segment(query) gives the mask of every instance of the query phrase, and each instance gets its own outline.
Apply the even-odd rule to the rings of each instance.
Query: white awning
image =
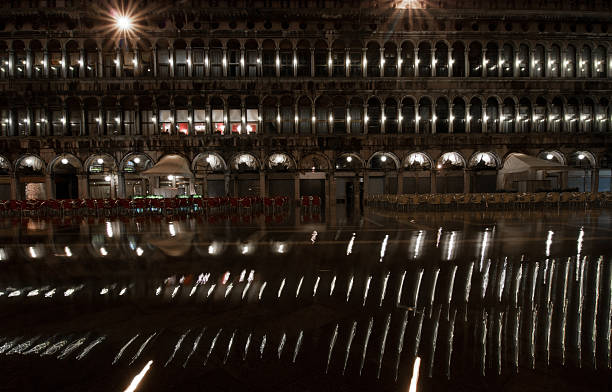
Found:
[[[169,175],[189,177],[194,177],[188,162],[184,157],[176,154],[170,154],[163,157],[151,168],[142,172],[141,175],[146,176],[165,176]]]
[[[502,168],[499,172],[505,174],[542,170],[551,172],[568,171],[567,167],[559,163],[542,159],[524,154],[520,153],[512,153],[507,158]]]

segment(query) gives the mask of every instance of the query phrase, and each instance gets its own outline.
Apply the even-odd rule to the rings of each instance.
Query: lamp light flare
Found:
[[[116,25],[118,29],[123,31],[130,30],[132,27],[132,21],[130,17],[126,15],[118,15],[116,18]]]

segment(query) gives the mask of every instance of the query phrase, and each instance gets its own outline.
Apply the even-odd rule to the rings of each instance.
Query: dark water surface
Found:
[[[349,216],[334,210],[325,218],[293,214],[277,217],[231,218],[174,217],[17,219],[0,221],[0,390],[123,391],[149,362],[137,391],[191,390],[222,391],[409,391],[415,361],[419,370],[417,391],[608,391],[610,386],[610,331],[612,283],[612,215],[610,210],[576,211],[433,212],[404,214],[375,211]]]

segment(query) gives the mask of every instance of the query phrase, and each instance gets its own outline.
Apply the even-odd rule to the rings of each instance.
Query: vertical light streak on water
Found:
[[[198,287],[198,285],[194,285],[190,291],[189,295],[190,297],[194,295]]]
[[[523,266],[521,263],[520,265],[516,275],[515,282],[514,299],[514,303],[513,303],[515,307],[518,306],[518,299],[521,283],[523,271]]]
[[[547,307],[547,315],[546,324],[545,328],[546,328],[545,342],[546,362],[547,366],[549,366],[550,362],[550,339],[552,324],[553,308],[550,304]]]
[[[487,327],[487,323],[488,315],[487,311],[483,309],[481,314],[480,327],[479,345],[480,345],[482,351],[480,365],[480,372],[482,376],[485,376],[486,360],[487,352],[486,345]]]
[[[233,288],[233,283],[230,283],[227,287],[225,291],[224,298],[228,298],[227,297]]]
[[[413,356],[416,357],[418,354],[421,339],[423,322],[424,321],[425,311],[423,310],[424,311],[420,312],[419,320],[416,333],[415,336],[415,343],[413,352]]]
[[[382,262],[385,254],[389,235],[385,235],[385,237],[383,240],[380,251],[380,255],[379,262]]]
[[[281,298],[280,297],[282,293],[283,289],[284,288],[286,279],[284,278],[283,278],[280,285],[277,295],[277,298]]]
[[[439,246],[442,233],[442,228],[441,226],[438,230],[437,234],[436,247],[437,249]]]
[[[180,287],[178,286],[176,287],[175,287],[171,295],[171,298],[174,298],[178,292],[178,291]]]
[[[357,321],[354,321],[350,332],[345,352],[344,362],[343,364],[342,375],[344,376],[348,360],[350,353],[352,342],[356,333]]]
[[[262,298],[262,296],[267,284],[268,283],[264,281],[264,282],[260,288],[258,295],[258,300],[260,301]]]
[[[593,366],[596,370],[597,366],[596,352],[597,338],[597,320],[601,280],[600,282],[601,272],[601,267],[602,257],[600,256],[597,261],[596,270],[595,282],[594,295],[594,308],[592,322],[591,347],[591,358]]]
[[[250,346],[252,334],[252,332],[250,332],[245,343],[245,346],[243,351],[243,355],[242,358],[245,362],[248,355],[248,351]]]
[[[87,346],[85,348],[75,359],[80,360],[87,356],[90,351],[96,346],[101,343],[106,339],[105,335],[99,337],[93,341]]]
[[[532,309],[536,307],[535,300],[535,294],[537,281],[538,277],[539,267],[539,263],[535,261],[532,271],[532,277],[530,291],[530,301]]]
[[[433,368],[437,343],[437,339],[438,333],[441,308],[439,305],[435,315],[434,320],[434,324],[432,332],[432,341],[431,352],[428,370],[428,375],[431,379],[433,372]]]
[[[430,313],[431,315],[431,312],[435,296],[436,288],[440,270],[439,268],[436,268],[433,275],[432,282],[432,286],[430,292],[430,297],[429,301]]]
[[[117,363],[122,356],[124,352],[139,336],[139,334],[137,334],[129,340],[119,351],[115,357],[112,363],[113,365]]]
[[[385,324],[385,328],[383,334],[381,344],[378,361],[377,372],[377,379],[381,378],[380,377],[381,370],[384,353],[385,352],[386,342],[390,325],[391,317],[391,313],[389,313],[386,318]]]
[[[497,374],[501,376],[502,362],[502,346],[503,324],[504,312],[500,311],[497,315],[496,336],[496,351],[497,357],[496,355],[497,363],[496,361],[497,369]]]
[[[240,274],[239,277],[239,282],[243,282],[245,278],[246,274],[246,269],[243,269]]]
[[[546,243],[546,249],[545,253],[548,258],[550,255],[550,250],[552,243],[552,238],[554,234],[555,233],[551,230],[549,230],[548,233]]]
[[[569,271],[571,267],[571,260],[569,257],[565,265],[564,278],[562,298],[562,313],[561,332],[560,336],[562,352],[562,365],[565,365],[566,355],[566,328],[567,324],[568,302],[567,295],[569,275]]]
[[[551,302],[552,290],[554,274],[556,266],[556,260],[554,259],[550,262],[550,266],[548,274],[548,281],[546,302],[547,306],[552,306]]]
[[[413,258],[415,259],[418,258],[422,244],[423,237],[424,233],[422,230],[419,230],[416,241],[414,249],[414,254]]]
[[[584,260],[581,264],[579,276],[579,280],[578,297],[576,313],[577,317],[576,336],[577,357],[579,366],[581,369],[582,365],[582,333],[583,315],[584,293],[584,275],[586,260]]]
[[[581,256],[582,246],[583,246],[584,232],[584,227],[581,227],[577,241],[577,260],[579,260]]]
[[[446,260],[452,260],[453,256],[453,255],[455,244],[456,231],[452,231],[450,237],[448,244],[447,254],[446,256]]]
[[[147,338],[133,357],[131,361],[130,360],[130,365],[132,365],[140,356],[145,349],[148,344],[157,334],[157,332],[154,332]]]
[[[356,234],[354,233],[353,233],[351,238],[347,246],[346,254],[347,256],[351,254],[352,252],[354,242]]]
[[[317,276],[314,286],[313,291],[313,295],[311,296],[315,297],[317,293],[318,288],[320,281],[320,276]]]
[[[488,244],[488,240],[489,236],[488,229],[486,229],[483,234],[483,237],[481,245],[481,255],[479,263],[479,271],[482,271],[482,269],[484,261],[486,255],[486,251]]]
[[[81,346],[85,343],[89,335],[90,334],[86,334],[86,335],[76,340],[67,346],[61,354],[59,354],[57,358],[61,360],[66,358]]]
[[[408,320],[408,310],[405,310],[403,315],[399,338],[398,343],[396,354],[397,354],[395,366],[395,376],[394,380],[397,382],[398,377],[399,373],[399,366],[404,343],[405,335],[405,331],[407,326]]]
[[[216,286],[216,284],[212,284],[209,289],[207,293],[207,296],[206,296],[208,299],[214,290]]]
[[[138,386],[149,370],[154,361],[151,360],[147,362],[147,363],[143,368],[133,379],[129,386],[123,391],[126,392],[134,392]]]
[[[182,365],[183,368],[187,368],[186,367],[190,359],[197,349],[199,345],[199,343],[207,327],[203,327],[201,331],[194,341],[192,347],[191,351],[190,351]]]
[[[401,301],[402,294],[404,283],[405,278],[407,270],[404,270],[401,275],[400,281],[397,294],[396,301],[396,306],[400,306],[399,305]]]
[[[503,294],[506,276],[507,260],[507,258],[504,258],[504,259],[500,276],[498,284],[498,302],[501,302]]]
[[[383,286],[381,291],[381,295],[379,303],[379,307],[383,307],[382,306],[385,296],[387,288],[389,276],[390,276],[390,272],[387,272],[387,273],[383,281]]]
[[[287,338],[286,333],[283,332],[283,334],[279,343],[278,350],[277,348],[278,359],[280,359],[282,355],[282,354],[286,341]]]
[[[359,375],[361,376],[366,357],[367,349],[373,325],[373,317],[370,317],[367,330],[366,329],[366,334],[365,338],[364,343],[360,365],[359,371]]]
[[[164,365],[164,367],[166,367],[171,363],[182,344],[182,343],[187,335],[189,334],[190,330],[189,328],[188,330],[183,333],[175,345],[174,349],[170,356]]]
[[[336,280],[336,275],[334,275],[332,279],[332,281],[330,287],[330,294],[328,295],[332,296],[335,288]]]
[[[325,374],[329,373],[328,372],[329,367],[333,351],[337,338],[339,325],[337,323],[336,325],[330,341],[326,367]]]
[[[423,275],[425,270],[421,267],[415,276],[415,286],[413,300],[413,306],[415,310],[416,310],[418,303],[418,298],[421,284]]]
[[[263,355],[265,348],[267,339],[266,334],[264,334],[261,341],[259,349],[260,356],[260,360],[263,356]]]
[[[296,343],[294,350],[292,361],[294,363],[295,363],[303,340],[303,330],[300,330]]]
[[[223,360],[223,364],[224,366],[227,362],[231,353],[231,350],[233,343],[236,331],[236,329],[234,329],[229,340],[227,350]]]
[[[473,274],[474,266],[474,262],[471,262],[468,268],[468,273],[467,271],[464,289],[464,301],[467,305],[468,300],[469,302],[469,297],[471,289],[471,283]]]
[[[299,281],[296,291],[295,298],[298,298],[303,282],[304,278],[304,276],[302,275]]]
[[[243,301],[251,285],[251,281],[248,281],[243,290],[241,297],[241,298]]]
[[[346,302],[348,302],[350,297],[350,294],[352,290],[354,279],[354,275],[351,275],[348,286],[347,291],[346,298]]]
[[[515,321],[512,338],[513,338],[513,345],[514,349],[513,353],[514,355],[513,362],[515,370],[518,374],[519,358],[520,349],[519,342],[519,335],[521,320],[521,308],[516,308],[516,314]]]
[[[222,331],[222,328],[220,328],[215,336],[212,341],[204,361],[203,366],[206,366],[207,362],[208,362],[209,358],[213,351],[216,343]]]
[[[612,268],[608,267],[609,275],[607,280],[609,293],[607,308],[608,310],[606,321],[606,331],[607,329],[606,336],[607,341],[606,347],[607,353],[607,364],[609,370],[612,366],[612,354],[611,356],[612,349],[611,345],[612,341],[612,335],[611,337],[612,331],[611,325],[612,319]]]
[[[529,327],[529,356],[531,369],[535,369],[535,358],[536,338],[536,334],[538,314],[538,307],[533,307],[531,311],[531,323]]]
[[[490,270],[491,262],[492,261],[488,260],[485,266],[484,267],[484,271],[482,275],[481,284],[481,299],[484,299],[486,294],[487,289],[489,280],[489,274]]]
[[[417,392],[418,381],[419,379],[419,373],[420,363],[421,361],[420,357],[416,357],[414,362],[413,369],[412,377],[411,378],[409,388],[409,392]]]
[[[446,365],[446,376],[450,381],[451,367],[452,356],[454,341],[454,334],[455,322],[457,310],[455,309],[451,317],[450,322],[448,340],[448,345]]]
[[[452,297],[454,289],[454,284],[456,276],[457,269],[458,269],[457,265],[453,265],[452,270],[451,268],[451,273],[448,286],[447,301],[447,305],[449,306],[452,300]]]
[[[364,289],[364,293],[363,297],[362,306],[365,306],[369,290],[372,277],[373,276],[369,275],[366,280],[366,284]]]

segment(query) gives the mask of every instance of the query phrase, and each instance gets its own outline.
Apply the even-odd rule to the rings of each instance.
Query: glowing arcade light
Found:
[[[552,156],[554,155],[550,153],[546,155],[546,157],[548,160],[552,160],[554,156]]]
[[[127,31],[132,29],[132,21],[130,17],[126,15],[122,15],[120,14],[115,17],[116,25],[117,28],[122,31]]]
[[[64,158],[62,158],[61,161],[61,163],[65,165],[68,164],[68,159]]]

